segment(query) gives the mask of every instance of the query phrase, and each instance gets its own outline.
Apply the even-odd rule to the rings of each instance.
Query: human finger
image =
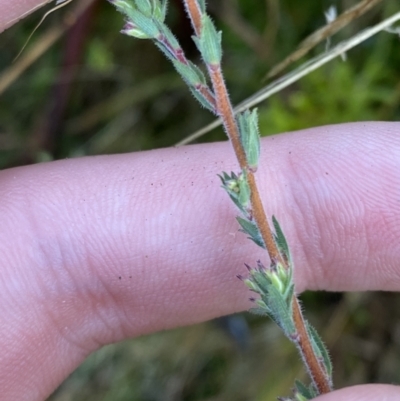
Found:
[[[400,399],[400,387],[398,386],[383,384],[370,384],[366,385],[360,385],[341,389],[324,395],[319,397],[315,398],[315,401],[396,401]]]
[[[0,0],[0,33],[9,27],[28,15],[51,1],[52,0],[15,0],[11,1],[7,0]]]
[[[36,399],[43,399],[87,354],[104,344],[155,331],[202,321],[249,308],[248,292],[235,275],[244,272],[244,264],[267,259],[265,253],[240,234],[234,218],[237,213],[221,189],[216,174],[238,169],[228,142],[124,155],[103,156],[62,161],[7,170],[0,173],[0,254],[2,295],[5,299],[0,304],[0,341],[3,351],[0,369],[0,388],[6,388],[14,400],[36,391]],[[261,164],[257,177],[268,214],[276,215],[287,235],[296,265],[295,276],[298,292],[307,288],[331,290],[398,290],[400,286],[398,263],[400,251],[397,239],[400,228],[398,212],[400,180],[399,176],[400,156],[399,123],[362,123],[318,128],[264,139]]]

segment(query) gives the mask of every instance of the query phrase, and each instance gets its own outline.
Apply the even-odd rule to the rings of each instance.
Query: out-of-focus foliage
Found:
[[[211,120],[213,116],[200,108],[165,58],[147,41],[134,40],[118,33],[123,24],[121,17],[107,2],[96,2],[85,16],[84,22],[68,31],[0,95],[0,168],[66,157],[142,150],[172,145]],[[259,318],[242,315],[236,318],[158,334],[107,347],[92,356],[49,399],[53,401],[79,400],[114,401],[270,400],[287,392],[296,377],[301,378],[302,367],[294,350],[271,323]],[[400,120],[400,40],[396,35],[381,33],[347,54],[347,62],[337,59],[271,98],[260,106],[261,133],[265,135],[326,124],[365,120]],[[259,89],[267,71],[291,52],[301,40],[325,23],[324,12],[333,2],[340,12],[357,1],[273,0],[209,0],[214,19],[223,30],[224,65],[227,82],[234,102],[239,102]],[[393,294],[361,295],[357,294],[337,295],[305,294],[306,308],[311,321],[321,332],[333,355],[335,383],[338,387],[367,381],[400,382],[400,300]],[[0,35],[0,73],[15,68],[12,61],[44,11],[42,10]],[[198,61],[189,26],[179,0],[172,1],[167,20],[192,60]],[[333,44],[399,10],[398,1],[387,0],[332,38]],[[50,17],[40,28],[25,53],[53,26],[61,23],[68,10],[61,10]],[[225,140],[222,130],[217,130],[204,136],[203,141]],[[312,55],[324,51],[325,44],[317,47]]]

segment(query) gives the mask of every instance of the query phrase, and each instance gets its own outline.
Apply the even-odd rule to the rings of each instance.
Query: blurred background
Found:
[[[50,15],[36,32],[22,55],[13,63],[24,43],[45,12],[55,4],[38,11],[0,36],[0,168],[88,155],[137,151],[173,145],[213,120],[212,116],[198,105],[170,65],[150,42],[137,40],[120,35],[123,19],[108,2],[95,0],[76,0]],[[295,377],[305,378],[300,360],[292,346],[272,323],[256,316],[241,314],[194,326],[156,334],[109,346],[92,355],[48,400],[55,401],[81,400],[120,401],[220,401],[271,400],[280,395],[288,395]],[[369,120],[400,121],[400,36],[382,32],[348,52],[346,62],[338,58],[275,95],[259,106],[262,135],[334,123]],[[357,4],[355,0],[209,0],[210,11],[217,25],[223,30],[224,64],[226,80],[234,103],[239,103],[271,81],[264,78],[274,66],[294,51],[302,40],[327,23],[324,14],[332,4],[339,14]],[[307,293],[301,296],[310,321],[317,327],[333,355],[335,387],[367,382],[400,383],[400,298],[398,294],[386,293],[341,294]],[[386,18],[400,9],[397,0],[378,0],[374,6],[330,39],[331,46]],[[191,37],[192,33],[180,0],[171,0],[168,15],[169,25],[192,60],[199,61]],[[304,57],[287,68],[285,73],[326,49],[328,41],[324,40]],[[226,140],[223,132],[217,129],[196,140],[202,142]]]

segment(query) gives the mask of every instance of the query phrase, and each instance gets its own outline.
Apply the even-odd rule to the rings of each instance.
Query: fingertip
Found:
[[[30,14],[39,8],[50,2],[51,1],[45,0],[26,0],[22,1],[18,0],[12,1],[4,0],[0,0],[0,33],[8,28],[26,16]]]
[[[388,401],[400,400],[400,386],[384,384],[368,384],[366,385],[360,385],[349,387],[334,391],[316,398],[315,401]]]

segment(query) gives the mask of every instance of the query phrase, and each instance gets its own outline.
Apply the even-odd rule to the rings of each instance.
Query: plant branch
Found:
[[[271,262],[267,269],[259,260],[256,268],[249,267],[249,279],[239,276],[250,289],[259,294],[260,298],[251,298],[258,307],[255,311],[268,316],[282,329],[284,333],[297,347],[312,379],[312,384],[308,387],[296,381],[295,400],[309,400],[318,395],[331,391],[331,380],[332,368],[328,353],[315,330],[307,323],[303,317],[299,302],[295,294],[293,278],[293,267],[288,244],[277,220],[272,216],[273,229],[269,224],[256,183],[255,176],[259,161],[260,145],[257,110],[247,110],[235,116],[224,80],[221,65],[222,56],[221,37],[205,10],[205,0],[183,0],[196,34],[194,40],[202,56],[212,83],[212,89],[208,85],[207,80],[202,71],[194,64],[187,60],[179,43],[165,23],[167,0],[135,0],[132,4],[122,0],[109,0],[127,17],[126,24],[122,32],[133,37],[152,40],[172,63],[199,102],[221,118],[226,132],[233,146],[241,171],[238,175],[232,172],[230,175],[224,172],[220,177],[224,188],[232,200],[242,213],[242,217],[236,217],[243,232],[247,233],[254,242],[268,251]]]
[[[273,233],[269,224],[267,218],[256,183],[254,172],[249,168],[246,153],[243,147],[239,131],[233,110],[223,77],[220,63],[209,63],[205,59],[210,76],[213,85],[214,93],[216,99],[217,111],[223,123],[226,132],[233,146],[237,158],[242,171],[247,173],[247,180],[250,190],[250,199],[252,216],[258,228],[272,263],[280,263],[288,270],[290,267],[278,248]],[[293,295],[293,318],[296,330],[296,342],[313,381],[320,394],[326,393],[331,391],[331,386],[324,370],[313,349],[299,303],[295,295]],[[197,0],[184,0],[185,5],[190,17],[195,31],[198,38],[201,38],[203,18],[200,6]]]

